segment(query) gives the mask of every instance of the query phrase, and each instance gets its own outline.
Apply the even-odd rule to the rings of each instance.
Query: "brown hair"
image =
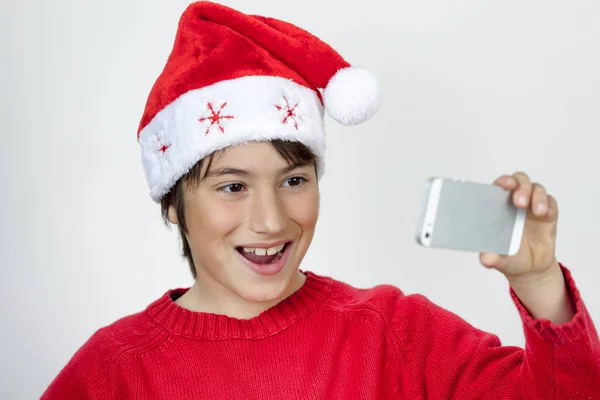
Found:
[[[196,271],[192,256],[190,247],[186,237],[187,232],[187,228],[185,220],[184,199],[184,187],[192,191],[203,178],[202,169],[203,161],[207,160],[208,164],[204,176],[210,168],[213,158],[213,154],[197,162],[185,175],[179,179],[166,195],[160,200],[162,217],[166,225],[170,226],[168,218],[168,211],[171,205],[175,208],[178,221],[178,228],[182,244],[182,256],[186,258],[188,262],[192,276],[196,279]],[[314,165],[316,169],[316,155],[305,145],[299,142],[293,142],[276,139],[270,142],[278,152],[290,165],[294,164],[303,165]]]

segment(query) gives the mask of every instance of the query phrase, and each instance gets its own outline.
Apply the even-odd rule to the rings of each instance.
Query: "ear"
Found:
[[[176,225],[179,224],[178,218],[177,217],[177,213],[175,207],[171,205],[168,209],[168,219],[171,223]]]

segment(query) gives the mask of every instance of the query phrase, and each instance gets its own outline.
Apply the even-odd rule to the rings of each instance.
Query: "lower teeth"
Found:
[[[282,252],[278,252],[275,256],[269,263],[274,263],[278,261],[282,256]]]

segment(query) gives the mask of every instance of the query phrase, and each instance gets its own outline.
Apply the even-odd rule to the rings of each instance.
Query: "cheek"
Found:
[[[203,243],[216,242],[222,242],[232,232],[238,228],[242,221],[237,208],[225,202],[207,202],[205,201],[203,205],[194,207],[186,218],[188,227],[189,240],[201,247]]]
[[[320,202],[318,190],[306,192],[303,196],[299,196],[290,202],[288,210],[292,220],[301,226],[304,231],[309,231],[314,230],[318,219]]]

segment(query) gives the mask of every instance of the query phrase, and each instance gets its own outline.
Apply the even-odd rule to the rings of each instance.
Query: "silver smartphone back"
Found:
[[[511,192],[495,185],[461,181],[444,178],[431,178],[422,208],[417,233],[417,240],[422,246],[477,252],[491,252],[503,255],[515,255],[520,247],[526,216],[526,210],[515,207],[511,199]]]

